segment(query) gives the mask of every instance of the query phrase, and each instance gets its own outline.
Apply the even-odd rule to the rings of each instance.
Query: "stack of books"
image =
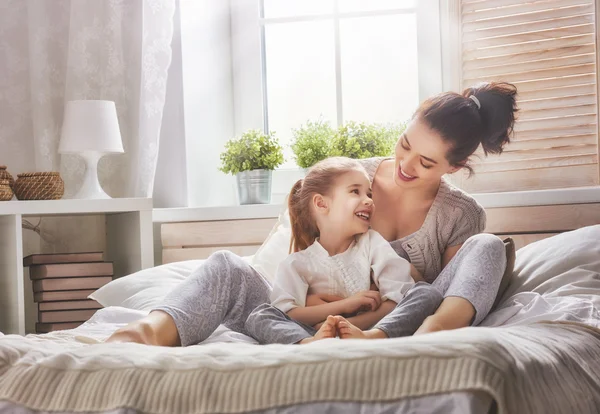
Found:
[[[36,333],[46,333],[57,330],[73,329],[89,319],[102,306],[97,302],[86,297],[112,280],[113,272],[113,262],[105,262],[103,252],[91,252],[89,253],[49,254],[38,254],[27,256],[24,260],[24,266],[29,266],[29,272],[34,294],[34,300],[38,305],[38,321],[36,325]]]

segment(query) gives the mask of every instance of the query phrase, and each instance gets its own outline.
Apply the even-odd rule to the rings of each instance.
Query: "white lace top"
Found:
[[[339,296],[345,298],[370,288],[371,275],[383,298],[399,302],[415,283],[410,275],[410,263],[398,255],[386,240],[376,231],[370,230],[362,235],[344,252],[331,257],[322,245],[317,241],[306,249],[288,256],[278,267],[271,296],[272,305],[287,313],[295,307],[304,307],[307,294],[321,293]]]

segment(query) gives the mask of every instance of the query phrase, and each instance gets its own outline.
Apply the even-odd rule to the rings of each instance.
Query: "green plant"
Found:
[[[406,129],[407,123],[403,122],[404,123],[393,123],[382,125],[384,129],[384,134],[386,142],[390,143],[391,145],[389,154],[393,154],[395,146],[401,135]]]
[[[220,171],[234,175],[240,172],[259,169],[272,170],[282,164],[284,160],[282,148],[274,134],[275,133],[267,134],[260,130],[256,129],[247,131],[239,138],[228,141],[225,145],[225,151],[220,154],[221,164]]]
[[[392,154],[397,140],[399,136],[405,129],[405,125],[387,125],[360,123],[351,121],[338,128],[332,143],[332,155],[339,156],[344,156],[357,159],[381,156],[387,156]]]
[[[327,121],[320,119],[317,121],[308,121],[298,129],[293,129],[293,140],[291,147],[295,157],[297,165],[303,168],[308,168],[329,156],[331,151],[331,143],[335,134],[334,130]]]

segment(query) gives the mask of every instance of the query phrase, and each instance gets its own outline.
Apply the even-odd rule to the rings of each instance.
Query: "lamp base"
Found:
[[[100,184],[98,179],[97,168],[98,160],[105,154],[97,152],[86,152],[78,154],[86,161],[86,170],[81,189],[72,197],[76,199],[110,199],[111,197],[105,193]]]

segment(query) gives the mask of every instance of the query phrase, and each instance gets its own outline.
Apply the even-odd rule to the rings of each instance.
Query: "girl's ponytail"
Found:
[[[298,247],[302,245],[302,226],[301,222],[300,193],[302,189],[303,179],[299,179],[292,187],[288,200],[288,206],[291,228],[290,253],[302,250],[303,249]]]

